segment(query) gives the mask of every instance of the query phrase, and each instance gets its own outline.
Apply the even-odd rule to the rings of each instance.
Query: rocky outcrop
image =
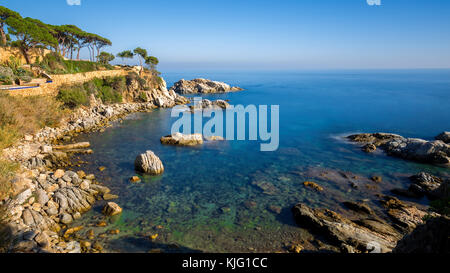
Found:
[[[450,241],[449,237],[450,231],[450,218],[446,216],[431,218],[424,224],[419,226],[410,234],[406,236],[400,241],[398,243],[396,247],[393,251],[393,253],[400,253],[404,254],[409,253],[418,253],[441,254],[450,254]]]
[[[190,105],[191,112],[199,111],[203,110],[220,109],[224,110],[229,108],[230,106],[231,105],[227,102],[223,100],[209,101],[211,100],[205,99],[195,105],[191,106]]]
[[[396,228],[405,232],[411,232],[418,225],[422,224],[424,218],[428,213],[419,209],[414,206],[406,204],[398,199],[394,197],[388,196],[384,196],[381,202],[385,208],[387,214],[393,222]]]
[[[163,173],[164,171],[164,167],[162,161],[151,151],[146,151],[146,153],[138,155],[136,159],[134,165],[135,163],[135,169],[140,172],[153,175],[157,175]]]
[[[194,94],[201,93],[205,94],[210,93],[220,93],[231,92],[242,91],[243,89],[236,87],[232,87],[226,83],[208,80],[199,78],[201,79],[196,79],[189,81],[183,79],[175,83],[173,87],[170,90],[175,92],[179,94]]]
[[[135,73],[131,73],[126,77],[127,83],[127,91],[124,95],[124,100],[128,102],[142,102],[151,103],[158,107],[162,107],[167,108],[177,105],[185,104],[190,103],[188,99],[184,97],[179,95],[172,90],[168,91],[166,82],[160,77],[156,80],[151,80],[156,76],[149,75],[140,77]]]
[[[425,172],[422,172],[418,174],[410,177],[411,183],[408,189],[395,189],[391,191],[398,195],[405,196],[411,198],[421,198],[425,196],[430,200],[434,200],[448,198],[450,197],[450,183],[449,178],[445,180]]]
[[[338,247],[344,252],[390,252],[401,238],[412,231],[419,225],[423,224],[425,216],[439,216],[433,213],[430,214],[415,207],[401,201],[394,197],[384,196],[380,201],[385,210],[381,215],[373,210],[364,202],[354,202],[350,201],[342,203],[346,208],[352,212],[346,211],[347,217],[327,209],[313,209],[302,203],[295,206],[292,210],[295,218],[299,226],[307,229],[315,234],[324,236],[328,242]]]
[[[337,213],[327,209],[313,209],[304,204],[298,204],[292,210],[296,221],[300,227],[308,229],[312,232],[323,236],[333,244],[339,247],[344,251],[351,252],[380,252],[384,253],[389,252],[396,246],[396,243],[401,237],[399,233],[391,228],[385,223],[379,220],[365,219],[367,227],[355,223]],[[368,220],[373,221],[372,225],[367,225]]]
[[[167,145],[190,146],[194,146],[203,144],[203,137],[201,134],[197,134],[187,135],[179,133],[176,133],[171,135],[167,136],[161,138],[161,143]]]
[[[450,144],[450,132],[444,132],[434,138],[437,140],[439,140],[444,142],[445,143]]]
[[[405,159],[442,166],[446,167],[450,167],[450,145],[440,140],[430,141],[414,138],[405,138],[398,135],[382,133],[377,133],[373,134],[366,134],[352,135],[347,138],[352,141],[367,144],[370,144],[383,150],[389,155]],[[374,147],[369,148],[365,145],[362,150],[369,151],[373,151]]]

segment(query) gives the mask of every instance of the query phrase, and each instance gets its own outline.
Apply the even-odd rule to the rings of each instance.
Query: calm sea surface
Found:
[[[149,113],[131,115],[104,132],[78,136],[76,141],[90,141],[95,154],[80,158],[90,163],[81,167],[93,173],[119,197],[116,201],[124,210],[123,215],[109,220],[109,227],[93,228],[97,235],[113,229],[120,229],[120,235],[109,235],[100,241],[111,251],[124,252],[146,252],[156,248],[167,252],[194,251],[223,252],[282,251],[291,243],[301,243],[311,250],[317,250],[311,234],[295,225],[290,210],[297,202],[304,202],[314,207],[325,207],[342,212],[341,202],[348,200],[365,200],[377,207],[375,193],[388,193],[391,188],[407,186],[407,176],[425,170],[440,175],[450,175],[445,169],[387,157],[380,153],[364,154],[356,145],[345,142],[341,136],[361,132],[389,132],[411,137],[430,139],[445,130],[450,130],[450,70],[412,70],[403,71],[254,72],[168,73],[163,74],[169,86],[183,78],[188,80],[199,77],[225,82],[245,88],[244,92],[204,96],[209,99],[229,99],[231,104],[280,105],[280,148],[275,152],[260,152],[260,143],[256,141],[233,141],[209,143],[195,148],[162,146],[159,140],[161,136],[168,135],[175,120],[170,117],[170,109],[162,109]],[[164,175],[157,177],[143,176],[143,184],[130,184],[129,177],[136,175],[133,164],[136,155],[150,149],[160,157],[166,167]],[[77,224],[93,225],[102,219],[99,205]],[[315,181],[326,190],[320,193],[303,187],[304,181]],[[383,176],[383,182],[378,185],[368,181],[372,175]],[[101,165],[107,168],[103,173],[96,170]],[[359,188],[349,185],[352,178]],[[158,234],[153,242],[149,236]]]

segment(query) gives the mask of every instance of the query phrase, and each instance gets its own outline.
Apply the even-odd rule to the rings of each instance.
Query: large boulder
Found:
[[[196,79],[189,81],[183,79],[175,83],[173,87],[170,89],[177,93],[182,94],[188,94],[205,93],[203,94],[212,93],[222,93],[229,92],[242,91],[243,89],[236,87],[232,87],[226,83],[208,80],[199,78],[200,79]]]
[[[409,191],[413,192],[415,194],[419,197],[424,197],[422,196],[426,195],[431,199],[439,198],[437,191],[440,187],[442,183],[442,179],[440,179],[440,178],[424,172],[422,172],[418,174],[410,177],[410,179],[412,183],[409,188]]]
[[[122,213],[122,208],[117,204],[113,202],[108,202],[104,207],[102,211],[103,214],[107,216],[114,216]]]
[[[153,175],[157,175],[163,173],[164,171],[164,167],[162,161],[151,151],[145,151],[147,152],[136,157],[135,164],[135,169],[140,172]]]
[[[200,145],[203,144],[203,137],[201,134],[197,134],[187,135],[179,133],[177,133],[167,136],[161,138],[161,143],[164,144],[169,145],[190,146]]]

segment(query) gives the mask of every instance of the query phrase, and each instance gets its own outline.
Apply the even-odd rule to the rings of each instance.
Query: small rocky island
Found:
[[[200,93],[204,94],[213,93],[220,93],[233,92],[242,91],[243,89],[239,87],[233,87],[227,84],[226,83],[199,78],[200,79],[195,79],[188,81],[183,79],[175,83],[173,87],[169,90],[175,92],[179,94],[196,94]]]
[[[400,135],[384,133],[368,133],[353,135],[347,137],[350,141],[364,144],[362,150],[369,153],[373,152],[379,148],[386,152],[388,155],[410,160],[446,167],[450,167],[450,157],[449,132],[445,132],[436,137],[434,141],[429,141],[416,138],[406,138]]]

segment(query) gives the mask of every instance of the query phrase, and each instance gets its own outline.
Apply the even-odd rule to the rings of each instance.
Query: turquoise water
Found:
[[[305,202],[315,207],[326,207],[342,212],[341,201],[367,199],[376,207],[377,193],[388,193],[391,188],[407,186],[407,176],[425,170],[440,175],[450,175],[446,169],[387,157],[380,153],[364,154],[356,145],[345,142],[341,136],[359,132],[389,132],[411,137],[430,139],[444,130],[450,130],[450,70],[411,71],[250,72],[168,73],[163,75],[170,86],[181,78],[190,79],[201,77],[225,82],[245,88],[244,92],[203,96],[209,99],[229,99],[231,104],[280,105],[280,147],[276,152],[260,153],[259,142],[235,141],[208,143],[199,147],[183,147],[161,146],[159,138],[170,133],[172,122],[169,109],[160,109],[150,113],[133,114],[104,132],[79,136],[77,141],[90,141],[95,153],[80,158],[90,163],[81,167],[90,171],[121,197],[115,201],[125,210],[121,216],[109,220],[109,227],[94,229],[97,234],[120,228],[120,233],[101,240],[110,251],[125,252],[146,252],[156,248],[169,252],[187,251],[234,252],[256,251],[261,252],[285,251],[287,246],[293,243],[302,243],[309,250],[316,251],[312,235],[296,226],[289,209],[298,202]],[[156,178],[144,176],[141,184],[130,185],[129,178],[136,174],[133,167],[135,156],[147,150],[153,150],[165,164],[165,174]],[[82,219],[82,224],[91,225],[102,218],[99,206]],[[326,189],[322,192],[316,192],[303,186],[304,181],[314,181]],[[368,179],[374,175],[383,176],[383,182],[377,185]],[[107,168],[103,173],[96,170],[101,165]],[[358,185],[357,189],[350,186],[350,180]],[[152,241],[148,237],[155,234],[159,237]],[[260,189],[268,184],[268,190]]]

